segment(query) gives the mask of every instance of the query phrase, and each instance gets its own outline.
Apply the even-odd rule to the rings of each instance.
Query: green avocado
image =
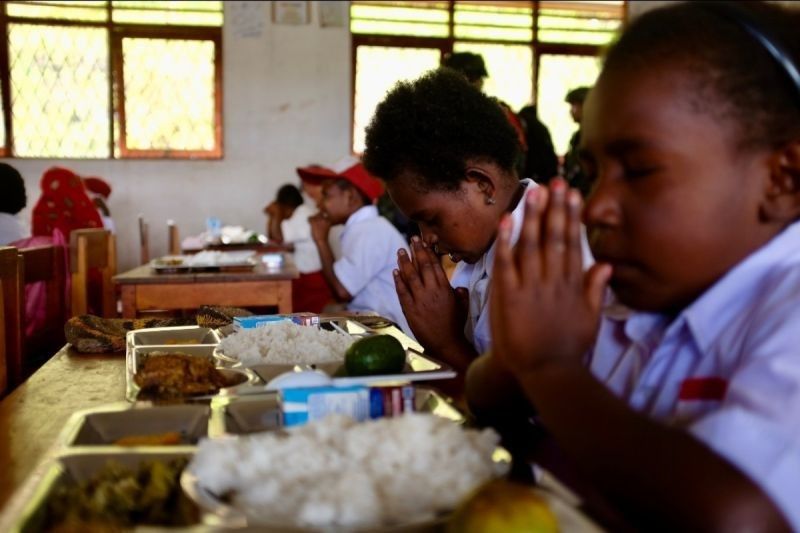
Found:
[[[349,376],[359,376],[389,374],[395,374],[403,371],[406,358],[405,350],[399,340],[389,335],[375,335],[358,340],[349,347],[345,354],[345,367]]]

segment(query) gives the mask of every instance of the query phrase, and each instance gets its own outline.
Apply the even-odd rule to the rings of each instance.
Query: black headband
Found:
[[[733,3],[729,2],[709,1],[696,3],[705,9],[729,20],[738,25],[760,44],[779,65],[788,77],[795,90],[798,101],[800,101],[800,71],[792,59],[791,55],[778,39],[757,23],[752,16]]]

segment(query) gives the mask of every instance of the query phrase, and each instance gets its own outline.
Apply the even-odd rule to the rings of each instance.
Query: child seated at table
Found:
[[[395,279],[398,295],[410,327],[425,351],[447,362],[459,372],[459,381],[474,358],[491,346],[488,310],[488,288],[494,254],[494,242],[500,218],[508,212],[521,219],[523,210],[520,201],[525,191],[537,186],[531,179],[519,180],[515,167],[520,151],[517,135],[497,103],[451,69],[441,69],[427,74],[414,82],[398,84],[379,105],[367,130],[364,162],[368,170],[385,181],[390,195],[400,210],[420,227],[421,238],[412,238],[411,256],[401,249]],[[449,282],[438,257],[446,254],[458,264]]]
[[[379,215],[375,202],[384,190],[379,180],[368,174],[359,160],[353,157],[346,157],[331,168],[297,169],[302,179],[323,184],[320,212],[310,218],[313,237],[321,258],[323,274],[337,300],[346,302],[349,310],[374,311],[398,324],[405,333],[412,334],[402,312],[394,285],[392,272],[395,266],[395,258],[398,249],[406,249],[405,240],[389,221]],[[331,225],[345,224],[341,236],[342,257],[335,261],[328,238]]]
[[[273,243],[282,245],[293,254],[295,264],[301,276],[292,281],[292,308],[294,312],[307,312],[320,313],[333,297],[321,270],[320,256],[312,237],[309,219],[316,212],[305,203],[302,195],[298,188],[290,184],[286,184],[279,189],[275,200],[263,209],[268,218],[267,228],[269,240]]]
[[[633,21],[607,55],[604,68],[586,103],[580,151],[583,168],[596,181],[582,211],[597,264],[584,276],[579,241],[581,197],[561,180],[528,195],[518,244],[512,251],[511,236],[521,225],[506,218],[501,227],[492,287],[491,316],[494,350],[471,365],[466,392],[475,411],[506,417],[516,407],[536,408],[537,416],[577,470],[642,529],[738,531],[800,530],[800,187],[800,14],[764,3],[697,2],[654,10]],[[510,391],[522,391],[526,403]]]

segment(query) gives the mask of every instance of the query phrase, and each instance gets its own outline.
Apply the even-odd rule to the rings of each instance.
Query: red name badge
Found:
[[[689,378],[683,381],[680,388],[679,400],[722,400],[725,396],[728,384],[727,380],[717,377],[700,377],[696,378]]]

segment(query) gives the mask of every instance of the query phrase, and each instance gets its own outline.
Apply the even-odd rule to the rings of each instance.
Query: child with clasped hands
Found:
[[[583,167],[595,182],[583,208],[579,195],[560,180],[526,193],[524,218],[518,228],[506,217],[500,225],[489,304],[493,348],[469,366],[466,398],[478,416],[507,415],[510,409],[537,413],[537,418],[580,472],[638,528],[675,530],[778,531],[800,529],[800,128],[800,77],[792,78],[800,59],[797,15],[769,4],[698,2],[657,9],[636,19],[610,50],[602,72],[586,103],[580,152]],[[585,223],[596,264],[583,273],[579,240],[581,220]],[[511,243],[514,228],[522,231],[514,248]]]

